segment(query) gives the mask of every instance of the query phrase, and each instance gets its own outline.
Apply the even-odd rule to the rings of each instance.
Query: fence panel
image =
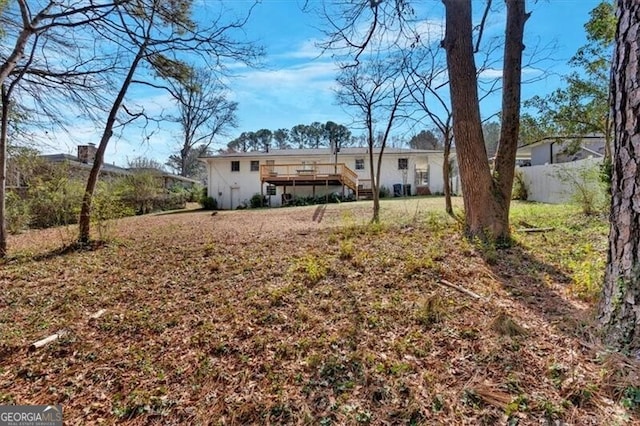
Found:
[[[576,173],[583,168],[599,167],[602,162],[602,158],[590,158],[572,162],[553,164],[524,167],[517,167],[516,171],[522,173],[525,184],[528,191],[528,200],[556,204],[569,202],[575,189],[571,183],[560,177],[569,173]]]

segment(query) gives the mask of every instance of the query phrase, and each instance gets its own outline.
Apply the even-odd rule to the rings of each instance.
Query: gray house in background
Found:
[[[86,145],[79,145],[77,148],[77,156],[63,153],[41,155],[38,157],[49,163],[67,166],[70,174],[75,177],[86,179],[93,165],[97,149],[94,144],[90,143]],[[100,171],[100,178],[116,178],[131,175],[138,171],[144,171],[152,173],[156,176],[159,187],[168,190],[177,186],[187,189],[193,188],[194,186],[202,183],[200,181],[172,174],[159,169],[144,169],[126,168],[104,162]],[[25,191],[26,187],[22,173],[9,158],[7,170],[7,187],[14,190]]]
[[[530,155],[531,166],[549,164],[553,164],[571,162],[589,158],[599,158],[604,157],[605,147],[605,138],[601,135],[590,135],[586,136],[552,137],[542,139],[534,143],[518,148],[518,156],[525,156]]]

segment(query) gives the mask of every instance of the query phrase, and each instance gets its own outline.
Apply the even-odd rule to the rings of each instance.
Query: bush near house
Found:
[[[217,205],[217,200],[212,197],[204,195],[200,200],[200,203],[203,209],[206,210],[217,210],[218,206]]]
[[[37,173],[29,177],[26,190],[20,195],[16,192],[10,192],[7,198],[7,228],[10,233],[17,233],[28,228],[43,228],[73,224],[77,224],[86,183],[83,178],[74,176],[65,165],[52,165],[44,163],[39,166]],[[198,189],[190,191],[182,189],[168,192],[159,186],[153,173],[142,172],[117,178],[106,178],[98,182],[92,205],[92,222],[101,224],[108,220],[122,217],[159,211],[185,208],[187,200],[193,199]]]
[[[332,203],[338,203],[351,201],[355,201],[355,197],[351,196],[343,196],[338,193],[332,193],[327,196],[323,195],[317,196],[295,196],[292,200],[287,206],[304,206],[321,204]]]
[[[249,201],[250,207],[253,208],[261,208],[266,206],[267,202],[266,197],[258,193],[257,193],[253,195]]]
[[[6,196],[6,214],[5,219],[8,232],[14,234],[26,229],[29,227],[30,216],[29,205],[23,201],[19,194],[15,192],[8,192]]]

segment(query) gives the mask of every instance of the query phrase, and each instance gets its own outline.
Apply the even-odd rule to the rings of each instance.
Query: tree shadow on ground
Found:
[[[322,204],[317,206],[312,217],[312,221],[319,223],[322,221],[324,214],[326,210],[326,204]]]
[[[50,260],[56,258],[63,257],[74,253],[83,252],[90,252],[99,250],[108,246],[108,242],[103,240],[93,240],[88,243],[83,243],[75,242],[51,249],[41,253],[32,254],[30,253],[18,253],[7,257],[6,259],[0,260],[0,265],[23,264],[31,262],[38,262]]]
[[[568,287],[572,282],[572,278],[564,271],[535,257],[526,247],[516,244],[509,248],[500,251],[498,257],[487,263],[495,278],[501,285],[515,300],[531,312],[538,315],[554,328],[568,336],[592,342],[596,330],[592,325],[593,309],[582,308],[577,304],[572,303],[567,293]]]

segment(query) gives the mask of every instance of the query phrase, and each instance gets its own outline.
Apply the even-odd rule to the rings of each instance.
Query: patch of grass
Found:
[[[295,262],[293,270],[302,272],[304,280],[311,284],[316,284],[327,276],[328,268],[324,260],[312,254],[307,254]]]
[[[621,401],[622,406],[628,409],[633,410],[640,410],[640,386],[629,386],[624,390],[623,397]]]
[[[436,265],[432,257],[427,255],[428,256],[416,257],[413,253],[409,253],[404,263],[405,271],[405,278],[411,278],[416,276],[422,272],[428,270],[435,269]]]
[[[561,416],[564,411],[563,406],[559,405],[548,399],[542,399],[536,402],[536,408],[543,413],[546,418],[552,420],[556,419]]]
[[[339,258],[343,260],[347,260],[352,258],[354,254],[354,245],[353,241],[344,239],[346,240],[344,240],[340,242],[339,253]]]
[[[606,263],[603,253],[596,251],[593,247],[591,243],[587,243],[582,249],[575,250],[574,253],[579,253],[579,259],[571,260],[567,263],[572,271],[572,281],[570,289],[580,299],[586,301],[594,302],[598,300],[602,289],[602,284],[604,281],[604,274]]]
[[[559,388],[562,384],[562,383],[566,378],[568,372],[568,368],[564,365],[555,363],[550,365],[548,369],[548,377],[551,379],[555,386]]]
[[[434,293],[421,302],[414,313],[414,317],[417,323],[425,327],[430,327],[435,324],[441,322],[446,316],[447,312],[446,305],[443,300],[442,296],[437,293]]]
[[[505,414],[510,418],[515,414],[521,412],[527,412],[529,409],[529,401],[526,395],[518,395],[514,400],[509,403],[505,409]]]
[[[515,337],[521,336],[525,336],[529,333],[521,326],[514,321],[509,315],[502,311],[494,320],[492,324],[492,329],[502,336]]]

